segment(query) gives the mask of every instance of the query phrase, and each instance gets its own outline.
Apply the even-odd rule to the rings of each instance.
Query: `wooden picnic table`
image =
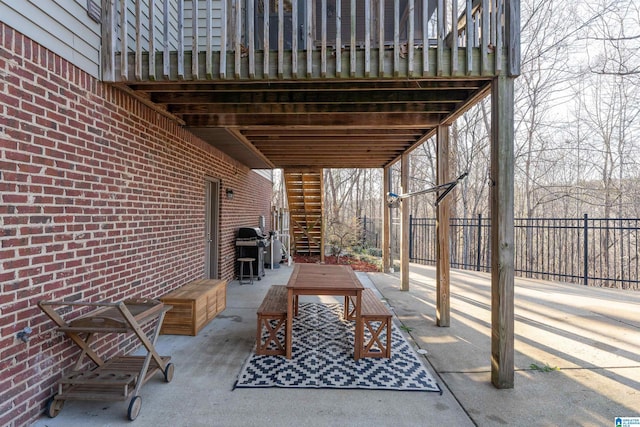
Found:
[[[362,339],[360,331],[362,327],[360,320],[361,314],[361,297],[364,287],[357,278],[350,266],[340,265],[308,264],[303,263],[295,265],[294,269],[287,285],[287,302],[286,343],[286,356],[289,360],[292,355],[292,335],[295,305],[294,303],[299,295],[318,295],[354,297],[355,301],[354,313],[356,322],[355,326],[354,359],[357,360],[361,357]]]

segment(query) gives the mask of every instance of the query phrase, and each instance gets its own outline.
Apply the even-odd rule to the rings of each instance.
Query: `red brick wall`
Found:
[[[220,179],[220,224],[221,238],[220,277],[233,279],[236,228],[244,225],[256,226],[261,214],[269,221],[271,183],[182,129],[180,125],[112,86],[103,84],[0,22],[0,317],[0,425],[26,426],[40,414],[62,372],[68,371],[79,352],[69,339],[54,332],[54,324],[37,307],[38,300],[116,301],[131,297],[154,298],[204,274],[204,229],[205,177]],[[115,337],[97,342],[99,351],[107,357],[133,349],[138,344]],[[16,339],[16,333],[28,326],[34,331],[28,344]],[[223,189],[233,188],[234,198],[227,201]]]

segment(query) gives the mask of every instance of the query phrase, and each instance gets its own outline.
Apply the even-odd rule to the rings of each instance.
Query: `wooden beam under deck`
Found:
[[[438,90],[449,91],[457,89],[470,90],[478,89],[490,81],[490,77],[469,77],[467,78],[422,78],[389,80],[369,79],[346,80],[342,79],[304,80],[262,81],[258,80],[238,81],[205,80],[191,81],[142,81],[130,82],[126,85],[133,90],[148,93],[158,92],[199,93],[219,93],[266,92],[297,92],[320,91],[345,92],[360,91],[364,90],[380,92],[384,91],[391,92],[402,90]]]
[[[238,144],[247,147],[247,159],[241,156],[237,160],[251,162],[251,167],[281,167],[304,166],[306,162],[313,167],[382,167],[391,163],[407,150],[413,149],[433,134],[435,128],[462,107],[469,106],[469,100],[477,100],[479,94],[485,97],[491,79],[475,77],[462,79],[438,78],[403,80],[382,80],[378,79],[281,81],[268,82],[257,81],[138,82],[130,85],[149,101],[161,106],[199,136],[215,135],[205,129],[226,129],[238,139]],[[239,150],[210,137],[209,142],[235,157]],[[337,160],[333,153],[343,153]]]
[[[416,138],[422,135],[422,131],[418,130],[406,129],[343,129],[323,128],[310,135],[308,131],[299,129],[247,129],[243,130],[243,134],[248,138],[255,140],[279,140],[283,137],[289,137],[296,138],[300,137],[307,138],[320,138],[336,136],[346,136],[353,138],[365,137],[369,139],[383,140],[388,139],[403,138]]]
[[[426,68],[421,66],[410,69],[405,59],[394,63],[393,50],[385,50],[381,57],[377,51],[371,51],[371,63],[377,64],[368,73],[365,67],[365,51],[357,48],[351,62],[343,59],[351,59],[349,53],[343,53],[339,69],[335,56],[327,57],[327,71],[323,74],[318,66],[307,69],[307,53],[299,52],[295,61],[290,51],[285,51],[280,73],[277,58],[272,55],[264,56],[262,52],[256,52],[256,60],[261,63],[255,67],[255,72],[250,75],[249,70],[248,58],[242,57],[236,62],[235,52],[230,52],[223,55],[217,51],[211,52],[211,73],[207,74],[206,53],[202,51],[195,55],[191,52],[185,52],[181,58],[175,52],[169,52],[168,57],[162,52],[157,52],[155,56],[155,75],[164,75],[168,81],[198,81],[202,76],[211,75],[215,80],[278,81],[299,79],[304,75],[306,80],[319,79],[382,79],[392,77],[396,79],[404,79],[434,77],[449,78],[466,78],[489,77],[496,75],[495,53],[487,53],[484,61],[485,67],[481,67],[483,53],[476,47],[471,48],[469,54],[466,48],[461,47],[456,50],[457,66],[454,70],[452,51],[445,48],[429,49],[426,56],[428,64]],[[149,70],[149,52],[142,52],[137,55],[135,52],[123,56],[118,53],[115,60],[116,81],[153,81],[153,71]],[[319,51],[315,50],[309,53],[309,58],[313,64],[320,64],[323,60]],[[416,50],[415,59],[423,63],[423,50]],[[354,63],[354,70],[349,70],[349,62]],[[393,76],[387,71],[395,68]],[[261,65],[266,62],[266,68]]]
[[[344,113],[295,114],[286,116],[274,114],[228,114],[206,115],[190,115],[186,127],[230,127],[247,128],[256,127],[273,128],[277,127],[302,128],[314,128],[328,127],[350,129],[356,128],[367,129],[373,128],[394,129],[428,128],[437,126],[441,118],[441,114],[415,113],[360,113],[356,114]]]
[[[365,88],[355,91],[310,90],[306,91],[260,91],[256,90],[249,92],[178,92],[170,91],[149,93],[150,100],[158,104],[165,104],[178,105],[182,104],[195,105],[226,104],[280,104],[285,105],[306,104],[378,104],[382,105],[391,104],[409,104],[418,103],[422,104],[457,103],[467,100],[472,93],[479,88],[474,81],[472,88],[464,87],[457,87],[447,91],[415,88],[390,91],[369,90]]]
[[[188,115],[217,114],[310,114],[333,113],[376,113],[383,111],[390,113],[414,113],[449,114],[453,105],[462,101],[451,99],[449,101],[440,103],[436,102],[392,103],[380,104],[375,102],[363,103],[308,103],[304,102],[296,103],[203,103],[171,105],[169,112],[177,116],[184,117]]]

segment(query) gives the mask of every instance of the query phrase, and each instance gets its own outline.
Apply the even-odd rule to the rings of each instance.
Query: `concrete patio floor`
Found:
[[[515,389],[497,390],[490,384],[490,277],[486,274],[455,270],[451,271],[451,327],[435,327],[435,268],[411,264],[410,291],[399,291],[399,274],[357,273],[366,286],[375,287],[394,309],[397,318],[408,330],[408,338],[419,348],[427,350],[425,362],[443,390],[443,394],[419,392],[323,389],[233,389],[237,375],[254,346],[257,308],[270,284],[285,284],[293,268],[285,265],[266,272],[266,276],[252,285],[240,285],[235,280],[228,285],[227,308],[195,337],[161,335],[156,346],[161,354],[171,356],[176,368],[173,382],[165,384],[159,374],[141,388],[142,410],[134,423],[126,420],[128,401],[110,402],[68,401],[56,418],[41,417],[34,426],[262,426],[266,425],[295,426],[302,424],[310,426],[494,426],[509,425],[532,426],[613,426],[615,416],[640,417],[640,292],[610,290],[516,278]]]

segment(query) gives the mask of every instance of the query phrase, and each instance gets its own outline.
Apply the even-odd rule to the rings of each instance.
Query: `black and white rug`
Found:
[[[392,355],[391,359],[381,358],[362,358],[356,362],[353,358],[354,322],[342,320],[343,308],[342,304],[301,303],[293,330],[292,359],[287,359],[283,356],[265,356],[253,354],[248,358],[240,372],[235,387],[240,388],[270,387],[297,388],[339,388],[362,389],[400,390],[443,392],[427,370],[414,350],[394,324],[392,328]]]

